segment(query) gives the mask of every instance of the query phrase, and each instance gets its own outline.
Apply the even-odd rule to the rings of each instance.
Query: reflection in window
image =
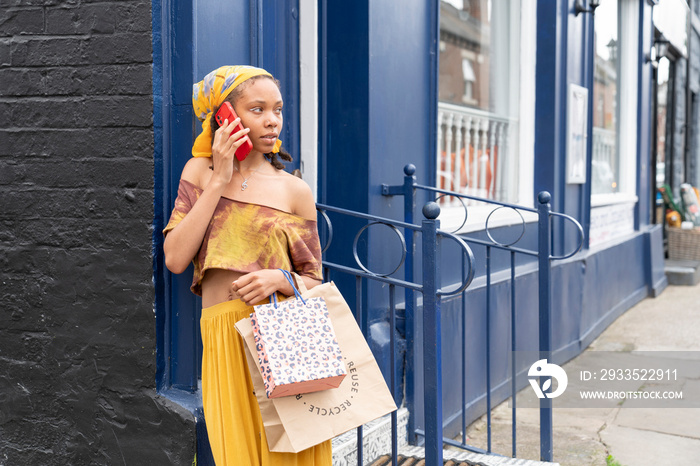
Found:
[[[606,0],[596,9],[595,34],[595,69],[593,95],[596,106],[593,116],[593,136],[592,159],[592,194],[602,194],[619,192],[620,186],[620,164],[618,146],[618,77],[619,73],[618,46],[618,4],[616,0]]]
[[[518,186],[517,166],[518,134],[520,64],[520,2],[508,0],[441,0],[440,29],[438,136],[437,187],[475,196],[507,201],[517,196]],[[448,198],[442,198],[443,205],[455,201]]]
[[[463,99],[464,103],[471,104],[475,102],[473,98],[473,88],[476,78],[473,67],[470,60],[465,58],[462,63],[463,77],[465,85],[465,89]]]

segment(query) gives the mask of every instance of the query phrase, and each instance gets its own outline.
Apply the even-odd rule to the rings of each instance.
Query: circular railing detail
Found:
[[[508,206],[499,206],[491,211],[487,217],[485,224],[485,230],[488,237],[495,245],[503,247],[507,247],[512,246],[520,241],[523,237],[525,233],[525,220],[523,216],[520,211],[512,207]],[[513,241],[509,243],[503,243],[498,241],[492,236],[491,231],[491,227],[488,225],[494,213],[502,209],[509,209],[513,211],[518,215],[520,219],[521,229],[519,236]],[[513,227],[513,224],[509,225]]]
[[[394,225],[380,221],[375,221],[367,224],[359,230],[355,237],[353,245],[353,253],[356,263],[362,270],[371,275],[381,277],[387,277],[392,275],[398,271],[405,262],[407,251],[405,239],[402,233]],[[357,251],[359,240],[363,232],[373,225],[384,225],[390,228],[397,236],[401,244],[401,260],[395,269],[389,273],[383,274],[371,271],[362,262]]]

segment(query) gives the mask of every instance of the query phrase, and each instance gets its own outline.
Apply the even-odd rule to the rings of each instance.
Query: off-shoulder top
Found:
[[[275,208],[233,200],[225,197],[221,197],[206,231],[202,244],[197,254],[193,259],[194,267],[193,281],[191,289],[194,293],[201,296],[201,283],[206,271],[215,268],[247,273],[263,269],[280,268],[320,280],[322,279],[321,260],[321,251],[316,222]],[[189,181],[181,180],[171,217],[163,232],[165,236],[185,217],[202,193],[201,189]]]

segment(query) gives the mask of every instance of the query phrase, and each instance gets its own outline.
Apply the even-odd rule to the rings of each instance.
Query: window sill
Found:
[[[496,212],[488,219],[490,213],[498,207],[494,205],[487,205],[485,206],[467,206],[467,221],[461,226],[464,221],[464,209],[461,207],[441,207],[441,215],[437,218],[441,221],[440,230],[456,234],[461,234],[485,230],[487,219],[489,229],[517,225],[537,222],[538,216],[536,212],[518,209],[517,211],[509,207],[503,208]]]
[[[635,195],[626,193],[613,193],[609,194],[595,194],[591,196],[591,208],[602,207],[608,205],[613,205],[629,203],[637,203],[639,198]]]
[[[172,387],[158,391],[158,394],[179,405],[193,414],[202,409],[201,384],[201,379],[199,389],[195,392],[188,391]]]
[[[592,205],[590,218],[589,239],[589,249],[595,249],[605,246],[626,236],[634,233],[635,228],[634,221],[634,216],[635,206],[638,200],[637,196],[620,194],[615,195],[595,196],[592,200]]]

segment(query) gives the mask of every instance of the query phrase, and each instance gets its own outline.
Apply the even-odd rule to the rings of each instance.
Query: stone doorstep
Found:
[[[680,286],[694,286],[700,283],[700,261],[686,260],[666,260],[664,270],[669,284]]]
[[[388,415],[364,425],[363,433],[363,451],[365,464],[369,464],[381,456],[391,452],[391,417]],[[458,452],[451,450],[444,450],[443,457],[445,461],[450,460],[457,462],[467,461],[485,466],[559,466],[559,463],[544,462],[475,453],[466,451]],[[336,437],[332,440],[333,452],[333,466],[357,466],[357,434],[355,429]],[[405,407],[398,410],[397,421],[399,432],[398,441],[399,453],[405,457],[425,458],[424,448],[407,445],[407,433],[408,411]]]
[[[363,425],[363,447],[364,463],[371,461],[391,451],[391,415],[387,415]],[[333,458],[333,466],[357,466],[357,431],[354,429],[337,437],[332,440]],[[400,448],[407,444],[407,434],[408,412],[407,408],[400,408],[397,413],[398,443]]]
[[[560,466],[559,463],[545,462],[492,455],[481,454],[465,451],[461,452],[457,452],[450,450],[444,450],[443,455],[444,461],[452,460],[457,463],[464,462],[486,466]],[[400,449],[400,453],[405,456],[419,457],[424,459],[425,455],[423,447],[408,446]]]

